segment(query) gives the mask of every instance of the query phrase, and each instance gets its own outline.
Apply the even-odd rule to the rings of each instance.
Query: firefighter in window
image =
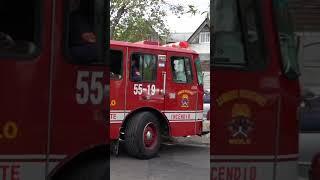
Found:
[[[176,81],[179,82],[185,83],[187,81],[186,78],[184,67],[184,61],[182,60],[175,60],[174,62],[174,66]]]
[[[94,32],[94,12],[93,1],[83,0],[73,0],[71,5],[72,11],[70,17],[70,44],[71,56],[79,62],[91,62],[97,59],[97,55],[96,36]]]
[[[141,75],[139,65],[139,57],[134,55],[132,56],[131,67],[131,76],[132,80],[138,82],[136,81],[141,81]]]

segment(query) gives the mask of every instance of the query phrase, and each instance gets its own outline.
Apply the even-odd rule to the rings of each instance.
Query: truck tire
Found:
[[[129,120],[125,130],[125,146],[128,153],[133,156],[140,159],[149,159],[157,155],[160,147],[160,127],[158,119],[155,115],[150,112],[142,112],[135,115],[131,118]]]

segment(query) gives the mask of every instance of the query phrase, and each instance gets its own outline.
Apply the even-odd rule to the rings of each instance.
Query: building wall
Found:
[[[302,89],[308,89],[317,94],[320,95],[320,41],[320,32],[314,33],[309,33],[297,33],[300,37],[300,45],[301,43],[299,54],[299,59],[301,75],[300,77],[301,85]],[[313,44],[315,45],[310,45]]]
[[[198,53],[199,53],[199,58],[201,62],[201,66],[204,74],[204,89],[210,89],[210,43],[199,43],[199,34],[197,34],[197,36],[192,40],[194,41],[189,42],[190,44],[190,48]],[[202,32],[209,32],[210,30],[208,25],[205,25],[201,31]]]
[[[199,43],[199,34],[198,34],[190,41],[189,39],[189,48],[199,53],[199,58],[201,62],[201,66],[204,74],[204,88],[206,89],[210,89],[210,42],[208,43]],[[169,43],[170,42],[187,41],[194,33],[173,33],[169,39]],[[209,26],[207,25],[205,25],[201,30],[201,32],[210,32]]]
[[[205,89],[210,89],[210,71],[205,71],[203,72],[204,74],[204,89],[207,90]]]
[[[201,62],[203,71],[210,71],[210,66],[209,68],[210,60],[210,44],[208,43],[204,44],[190,44],[190,49],[191,49],[197,52],[198,54],[199,52],[199,58]]]

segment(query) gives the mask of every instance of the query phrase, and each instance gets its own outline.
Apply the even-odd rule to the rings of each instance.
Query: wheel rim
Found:
[[[150,149],[154,148],[157,143],[158,139],[158,135],[157,133],[156,126],[151,122],[147,124],[144,129],[143,134],[143,140],[145,148]]]

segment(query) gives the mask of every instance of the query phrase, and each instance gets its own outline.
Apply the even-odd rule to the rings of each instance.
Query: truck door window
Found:
[[[38,55],[40,47],[41,29],[41,14],[40,1],[38,0],[21,1],[13,0],[2,0],[0,4],[0,20],[1,24],[0,35],[0,57],[3,58],[21,57],[22,58],[33,58]]]
[[[156,81],[157,69],[157,56],[149,54],[138,53],[134,53],[131,57],[130,70],[130,79],[131,81],[140,82],[154,82]]]
[[[71,62],[78,64],[95,64],[99,63],[98,56],[98,48],[100,48],[98,44],[97,33],[97,24],[95,24],[95,17],[97,16],[97,12],[95,10],[95,1],[89,0],[68,0],[66,4],[66,8],[65,29],[66,33],[65,34],[65,52],[67,56],[71,59]]]
[[[241,31],[240,21],[238,8],[238,4],[236,0],[222,0],[220,1],[216,1],[215,9],[214,14],[215,12],[214,18],[220,20],[218,21],[213,20],[214,24],[214,41],[215,45],[214,46],[215,50],[214,57],[214,64],[229,64],[244,65],[247,63],[245,57],[245,53]]]
[[[171,58],[171,68],[174,82],[179,83],[192,83],[193,78],[192,77],[192,72],[191,61],[189,58],[185,57],[182,57],[174,56],[172,57]]]
[[[111,59],[110,66],[110,78],[114,80],[117,80],[122,79],[122,69],[123,59],[123,55],[122,51],[116,50],[110,50],[110,55]]]
[[[217,0],[214,5],[215,9],[214,14],[215,12],[214,18],[220,20],[218,21],[213,20],[214,24],[213,34],[214,52],[213,65],[217,66],[238,67],[250,67],[252,63],[256,66],[264,63],[262,57],[262,48],[263,44],[259,26],[257,19],[259,15],[255,9],[257,9],[257,2],[252,0]]]

